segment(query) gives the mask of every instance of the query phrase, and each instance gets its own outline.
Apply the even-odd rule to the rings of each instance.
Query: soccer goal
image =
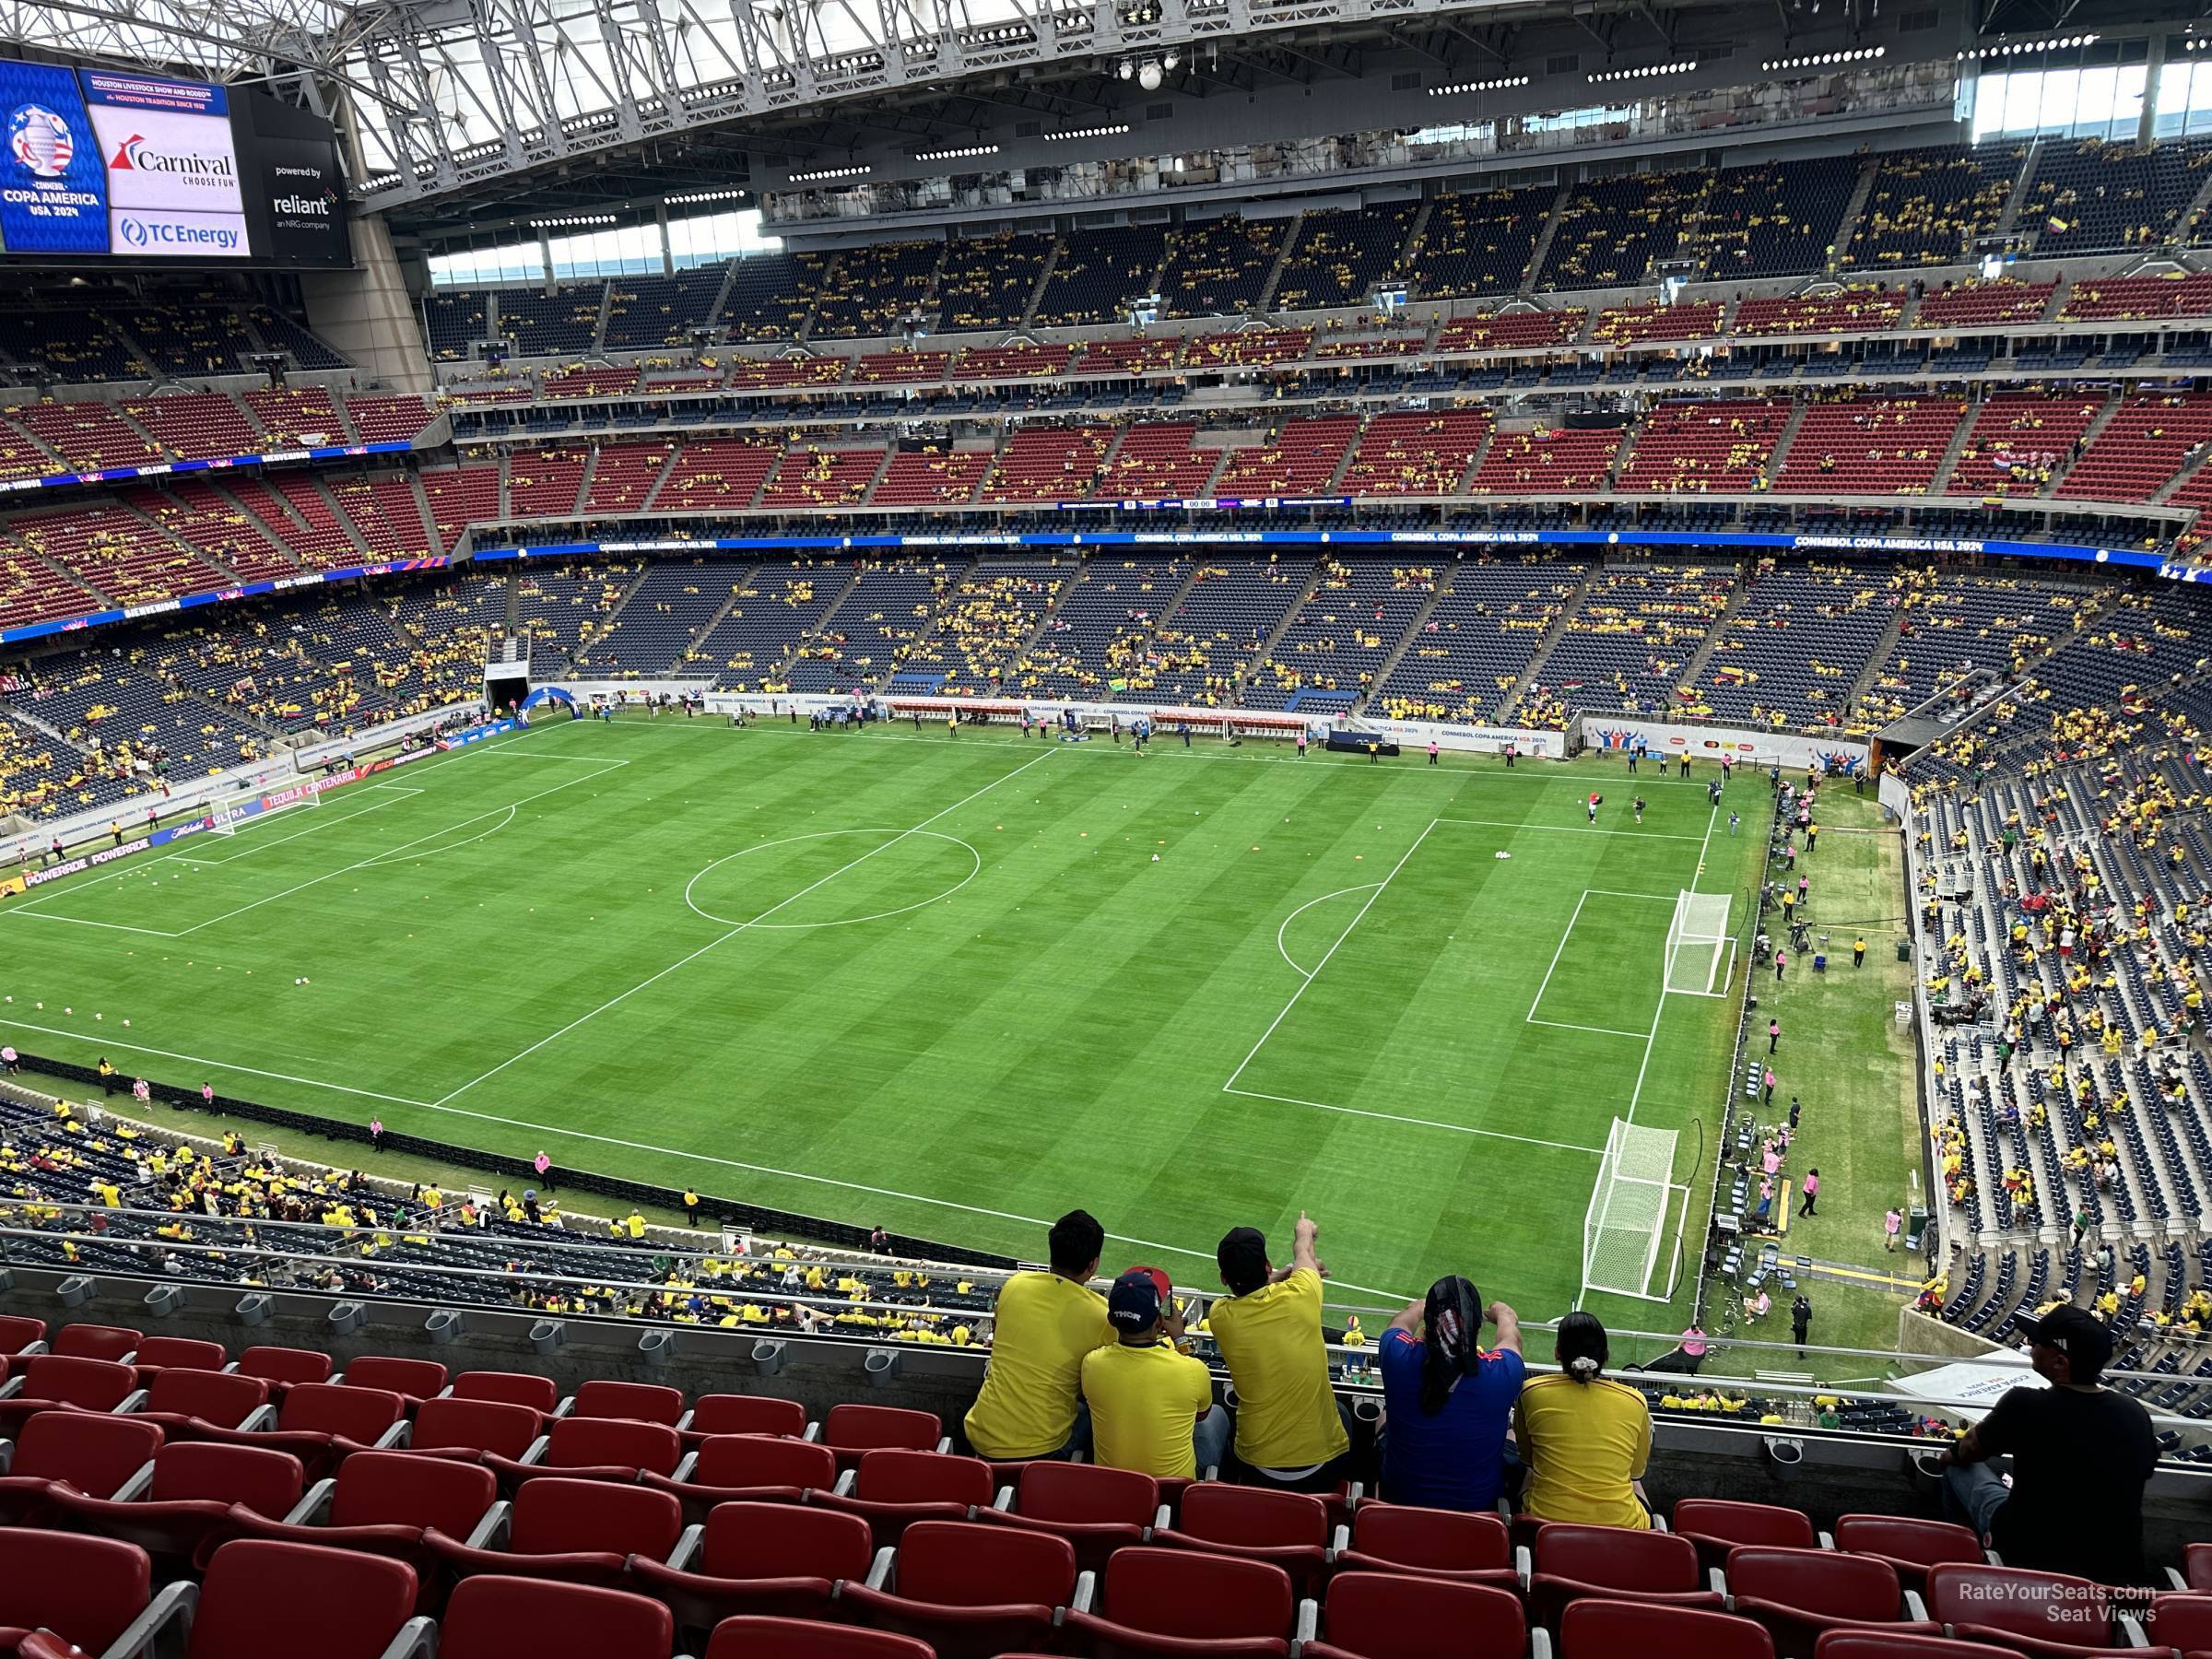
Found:
[[[1665,943],[1665,990],[1670,993],[1716,996],[1725,994],[1735,959],[1735,943],[1728,934],[1730,898],[1725,894],[1705,894],[1687,890],[1679,891]]]
[[[210,803],[207,811],[209,832],[218,835],[233,835],[276,813],[296,809],[315,807],[321,804],[321,794],[289,788],[271,794],[256,788],[226,794]]]
[[[1689,1190],[1672,1180],[1677,1132],[1642,1126],[1614,1119],[1584,1223],[1582,1287],[1583,1296],[1593,1290],[1660,1301],[1671,1300],[1679,1268],[1679,1252],[1671,1252],[1663,1287],[1654,1287],[1668,1217],[1678,1194],[1686,1218]]]

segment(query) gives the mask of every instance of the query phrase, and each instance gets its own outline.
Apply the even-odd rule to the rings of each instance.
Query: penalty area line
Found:
[[[1472,1136],[1499,1139],[1602,1158],[1605,1149],[1510,1133],[1364,1109],[1347,1107],[1235,1088],[1225,1088],[1224,1093],[1294,1105],[1319,1111],[1438,1130]]]

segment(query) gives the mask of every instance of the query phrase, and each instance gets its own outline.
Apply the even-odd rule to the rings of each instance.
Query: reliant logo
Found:
[[[276,212],[324,218],[329,218],[333,204],[326,198],[317,198],[294,195],[284,195],[273,199],[272,207]]]
[[[178,178],[187,182],[204,182],[218,186],[229,181],[234,171],[229,156],[192,153],[171,153],[154,148],[142,135],[135,134],[121,141],[108,164],[110,171],[143,171]]]

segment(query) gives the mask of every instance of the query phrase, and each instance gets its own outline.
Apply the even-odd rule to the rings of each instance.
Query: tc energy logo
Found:
[[[234,177],[234,166],[229,155],[167,151],[155,147],[143,135],[134,134],[121,141],[107,164],[110,171],[139,171],[169,177],[188,184],[202,183],[214,188],[227,187]]]

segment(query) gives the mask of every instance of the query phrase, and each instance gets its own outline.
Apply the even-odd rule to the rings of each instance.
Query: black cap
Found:
[[[1217,1253],[1218,1267],[1225,1283],[1234,1294],[1243,1294],[1264,1284],[1269,1272],[1265,1235],[1258,1230],[1251,1227],[1238,1227],[1230,1230],[1219,1242]]]
[[[2071,1381],[2077,1383],[2093,1382],[2112,1359],[2115,1344],[2111,1329],[2086,1310],[2072,1303],[2062,1303],[2037,1318],[2018,1321],[2019,1329],[2033,1344],[2062,1349],[2068,1357]]]
[[[1124,1274],[1111,1287],[1108,1300],[1109,1320],[1118,1330],[1133,1334],[1147,1330],[1159,1322],[1160,1315],[1160,1299],[1157,1282],[1149,1269],[1137,1268]]]

